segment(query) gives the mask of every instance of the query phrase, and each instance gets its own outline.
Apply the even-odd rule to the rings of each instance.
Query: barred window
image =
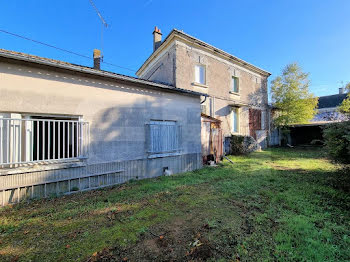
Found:
[[[42,116],[35,115],[31,116],[11,113],[3,113],[0,118],[0,167],[13,167],[27,163],[52,160],[62,160],[67,159],[82,158],[87,156],[88,140],[89,134],[88,123],[81,121],[76,117]]]

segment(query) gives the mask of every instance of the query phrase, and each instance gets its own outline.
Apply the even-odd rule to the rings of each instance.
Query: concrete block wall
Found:
[[[194,154],[184,154],[162,158],[119,161],[93,164],[81,163],[77,166],[66,164],[66,168],[58,167],[55,169],[50,169],[51,167],[45,167],[38,168],[31,171],[28,168],[25,172],[18,171],[14,173],[4,174],[0,174],[0,205],[12,204],[27,200],[57,196],[110,186],[127,182],[132,179],[136,180],[157,177],[163,175],[163,168],[166,167],[175,174],[195,170],[202,167],[201,154],[198,153]]]
[[[45,197],[55,194],[62,194],[120,183],[136,177],[141,178],[158,176],[163,174],[163,168],[167,167],[175,173],[201,168],[200,109],[200,97],[196,96],[170,92],[120,81],[92,77],[86,75],[51,69],[43,66],[34,66],[26,63],[20,64],[13,64],[5,62],[0,62],[0,112],[10,112],[28,116],[33,115],[78,116],[90,124],[90,148],[89,157],[83,161],[23,167],[9,170],[0,170],[0,203],[11,203],[30,197]],[[167,120],[176,121],[181,127],[181,149],[176,156],[169,156],[151,159],[147,149],[147,123],[152,120]]]

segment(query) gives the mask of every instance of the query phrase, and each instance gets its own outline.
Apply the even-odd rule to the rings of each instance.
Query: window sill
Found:
[[[148,159],[161,158],[174,156],[178,156],[182,154],[179,152],[172,152],[170,153],[155,153],[148,156]]]
[[[34,163],[32,163],[24,164],[18,167],[0,169],[0,176],[11,175],[13,174],[26,173],[45,171],[70,168],[81,167],[86,166],[86,162],[82,159],[72,159],[70,160],[56,160]]]
[[[210,87],[208,85],[195,82],[193,82],[192,85],[200,87],[206,88]]]
[[[228,92],[233,95],[240,96],[240,93],[238,93],[233,91]]]

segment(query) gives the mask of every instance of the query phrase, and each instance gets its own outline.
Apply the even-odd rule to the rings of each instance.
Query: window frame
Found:
[[[181,150],[180,146],[181,144],[181,127],[178,121],[174,120],[166,120],[152,119],[146,124],[148,127],[148,132],[146,132],[147,136],[148,145],[147,146],[147,153],[149,154],[149,158],[166,156],[179,154]],[[153,136],[152,126],[158,126],[159,129],[164,129],[165,126],[172,126],[175,128],[173,132],[175,132],[174,140],[169,143],[174,145],[174,147],[164,150],[155,150],[154,147],[156,137]],[[161,144],[165,142],[164,140],[160,140],[160,142],[156,140],[156,143],[161,143]],[[164,148],[164,145],[157,145],[161,147],[162,148]],[[164,132],[164,130],[160,130],[157,132]],[[164,139],[164,135],[160,138]],[[171,138],[171,136],[173,135],[169,134]]]
[[[231,110],[231,133],[234,134],[238,134],[240,129],[240,115],[239,117],[240,113],[240,108],[238,107],[232,107]],[[234,117],[236,113],[236,126],[234,122]]]
[[[207,82],[207,78],[206,73],[207,75],[206,65],[202,64],[198,64],[200,63],[196,64],[195,63],[194,70],[194,83],[200,85],[206,86]],[[196,67],[203,68],[204,72],[203,79],[204,79],[204,83],[202,83],[200,82],[201,78],[200,75],[199,76],[199,81],[197,81],[197,72],[196,68],[198,68]],[[199,75],[200,73],[202,71],[199,70]]]
[[[72,115],[42,114],[34,114],[11,112],[0,112],[0,147],[0,168],[11,168],[18,167],[29,164],[36,164],[41,163],[48,164],[52,164],[60,162],[67,162],[85,159],[88,157],[90,138],[90,133],[89,122],[83,121],[82,116]],[[71,134],[65,138],[66,144],[61,136],[59,129]],[[66,145],[67,153],[58,148],[64,148],[63,144]],[[12,131],[15,127],[19,132]],[[71,151],[69,151],[68,147],[71,147]]]
[[[232,76],[231,79],[231,84],[230,93],[237,94],[241,93],[240,92],[240,84],[239,77],[235,76]],[[237,87],[237,91],[234,90],[234,87]]]
[[[264,110],[261,110],[261,121],[260,119],[261,123],[261,130],[266,130],[266,118],[267,114],[266,110],[262,109]]]

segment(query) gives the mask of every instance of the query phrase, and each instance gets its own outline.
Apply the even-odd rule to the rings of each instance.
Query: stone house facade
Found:
[[[81,66],[40,57],[0,49],[0,204],[16,203],[24,199],[45,197],[92,189],[125,182],[131,179],[138,179],[188,171],[200,168],[202,164],[201,151],[201,116],[200,107],[201,93],[100,70],[98,57],[95,57],[95,68]]]
[[[224,138],[233,134],[253,136],[261,146],[265,148],[269,129],[269,115],[267,81],[270,73],[204,42],[177,29],[173,29],[163,42],[160,30],[156,26],[153,36],[154,51],[139,69],[136,74],[142,79],[163,83],[183,89],[204,93],[209,97],[202,97],[201,105],[202,113],[221,120]]]

